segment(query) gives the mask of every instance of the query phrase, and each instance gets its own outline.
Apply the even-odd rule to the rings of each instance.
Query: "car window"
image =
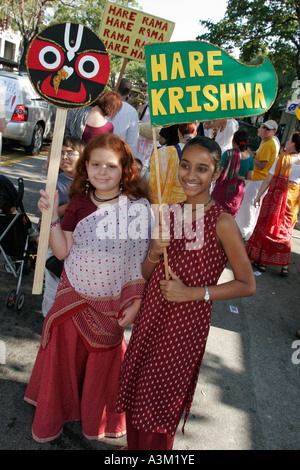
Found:
[[[35,99],[40,99],[40,97],[36,91],[35,91],[30,82],[29,78],[25,77],[22,77],[22,83],[25,91],[30,100]]]

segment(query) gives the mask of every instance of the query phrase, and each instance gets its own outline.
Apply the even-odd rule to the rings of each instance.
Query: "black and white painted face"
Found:
[[[32,84],[35,89],[45,100],[58,107],[71,109],[89,105],[98,98],[104,89],[108,80],[110,71],[110,63],[108,54],[100,38],[90,29],[80,24],[68,23],[63,23],[48,27],[35,37],[30,47],[27,58],[27,70]]]

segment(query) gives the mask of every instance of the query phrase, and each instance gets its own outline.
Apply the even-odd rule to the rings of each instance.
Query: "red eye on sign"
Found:
[[[80,77],[86,79],[101,83],[106,83],[109,77],[110,67],[109,56],[92,52],[88,52],[80,55],[76,60],[75,67],[77,72]]]
[[[35,70],[42,70],[55,71],[59,69],[62,65],[64,61],[64,55],[60,48],[54,44],[46,41],[41,41],[37,39],[33,42],[29,51],[27,59],[28,67]]]

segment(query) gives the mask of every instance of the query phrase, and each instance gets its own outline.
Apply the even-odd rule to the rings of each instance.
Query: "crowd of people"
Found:
[[[36,407],[32,428],[33,438],[39,442],[48,442],[60,435],[66,421],[80,420],[84,436],[88,439],[127,436],[128,450],[172,450],[176,430],[183,415],[185,424],[192,402],[208,336],[213,301],[252,296],[256,288],[252,264],[262,272],[270,265],[280,266],[282,277],[289,274],[292,231],[297,219],[300,201],[300,132],[294,131],[280,154],[276,121],[268,120],[259,127],[261,145],[255,154],[249,147],[249,136],[234,119],[203,123],[187,123],[162,129],[158,138],[158,155],[162,203],[173,210],[154,212],[158,188],[152,140],[139,135],[139,123],[149,123],[149,110],[147,100],[137,111],[128,102],[131,83],[123,78],[117,92],[105,92],[92,107],[71,111],[68,117],[54,207],[50,208],[47,193],[42,189],[38,205],[42,217],[44,211],[53,210],[46,269],[43,307],[44,323],[40,347],[24,399]],[[234,278],[224,283],[217,282],[228,262]],[[125,344],[124,329],[133,324],[129,345]]]

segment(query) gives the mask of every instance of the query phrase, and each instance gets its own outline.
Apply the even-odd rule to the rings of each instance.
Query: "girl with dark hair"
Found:
[[[233,136],[232,145],[233,148],[223,153],[221,167],[222,165],[222,172],[216,183],[212,193],[214,200],[220,203],[224,209],[234,217],[236,216],[244,197],[245,189],[245,180],[251,179],[253,175],[254,165],[253,159],[248,149],[248,133],[239,129]]]
[[[142,275],[141,266],[147,252],[151,224],[147,185],[140,176],[129,146],[119,137],[113,134],[100,134],[87,144],[77,163],[75,178],[70,191],[71,198],[61,225],[58,215],[58,195],[55,196],[50,234],[50,245],[55,257],[65,259],[64,266],[54,304],[45,318],[41,345],[25,396],[26,401],[35,405],[36,409],[32,430],[34,439],[40,442],[52,441],[60,434],[66,421],[81,420],[83,434],[89,439],[99,439],[103,437],[118,437],[126,434],[125,415],[115,412],[115,402],[121,366],[126,347],[123,333],[126,326],[133,322],[139,307],[146,282]],[[49,209],[48,195],[43,190],[38,205],[41,211]]]
[[[211,183],[217,179],[220,169],[221,152],[218,144],[207,137],[196,137],[188,142],[183,149],[179,169],[179,180],[188,200],[177,205],[178,212],[172,211],[170,218],[170,240],[157,237],[151,240],[148,253],[143,264],[143,277],[149,280],[143,301],[135,322],[123,365],[116,408],[121,412],[126,411],[128,450],[171,450],[175,433],[181,416],[185,411],[185,421],[190,410],[208,335],[213,300],[222,300],[252,295],[255,291],[254,275],[238,228],[234,220],[219,204],[214,202],[209,193]],[[218,280],[228,261],[235,277],[231,281],[218,284]],[[170,279],[165,279],[164,260],[160,257],[166,246]],[[185,225],[180,236],[176,236],[175,225],[183,220]],[[195,242],[186,234],[192,231],[196,236]]]
[[[106,117],[108,116],[112,118],[119,112],[122,107],[122,103],[121,99],[117,93],[113,91],[106,91],[90,106],[89,106],[68,111],[66,123],[65,134],[75,136],[81,138],[86,144],[92,138],[101,133],[114,133],[114,127],[112,123],[108,121]]]
[[[286,145],[285,154],[280,154],[274,164],[265,180],[264,180],[254,201],[254,207],[260,206],[260,200],[265,191],[268,189],[261,206],[258,219],[253,233],[246,245],[246,250],[250,259],[254,262],[254,266],[262,272],[266,271],[266,265],[281,266],[280,274],[285,277],[289,274],[292,234],[299,210],[300,200],[300,131],[293,133]]]
[[[186,197],[184,192],[178,180],[178,168],[180,161],[182,150],[186,143],[197,135],[197,123],[184,123],[177,127],[177,131],[179,140],[179,144],[165,146],[157,149],[157,153],[159,165],[159,174],[161,193],[161,203],[172,204],[184,201]],[[153,153],[150,160],[150,167],[149,184],[152,191],[154,203],[158,203],[158,184],[156,170],[156,161],[154,153]]]

